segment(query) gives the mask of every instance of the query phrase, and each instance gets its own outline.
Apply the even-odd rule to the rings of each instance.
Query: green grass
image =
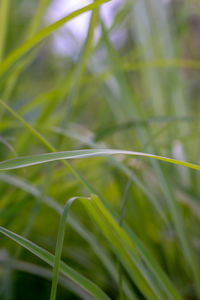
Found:
[[[70,299],[163,300],[200,299],[200,275],[199,246],[200,206],[199,197],[200,163],[199,148],[200,112],[198,83],[200,64],[197,25],[192,25],[193,9],[198,12],[200,7],[197,1],[182,1],[180,7],[172,1],[167,4],[159,0],[123,1],[117,4],[117,11],[109,27],[102,16],[101,6],[109,6],[113,1],[97,0],[69,14],[49,25],[45,26],[45,16],[51,0],[29,1],[28,11],[23,1],[13,2],[1,0],[0,5],[0,223],[1,242],[0,255],[0,300],[31,299]],[[78,42],[79,57],[60,56],[52,51],[53,36],[59,33],[60,27],[83,14],[88,14],[89,20],[86,37],[80,46]],[[125,42],[120,46],[116,41],[116,33],[118,41],[126,34]]]

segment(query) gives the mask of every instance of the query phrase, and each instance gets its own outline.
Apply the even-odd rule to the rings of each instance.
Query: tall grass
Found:
[[[200,299],[199,227],[200,223],[199,182],[200,177],[199,152],[199,120],[200,112],[198,88],[194,83],[199,81],[198,24],[193,21],[193,9],[199,10],[199,5],[195,1],[178,3],[155,0],[146,1],[142,0],[116,2],[116,11],[108,27],[102,8],[108,9],[115,1],[97,0],[63,17],[50,25],[45,25],[46,15],[51,1],[45,0],[28,2],[32,10],[27,9],[23,0],[16,3],[6,0],[0,0],[0,120],[0,193],[1,197],[0,212],[1,227],[0,276],[1,283],[0,294],[1,299],[76,299],[140,299],[161,300]],[[53,51],[53,35],[58,33],[61,27],[84,14],[88,14],[89,22],[85,39],[79,50],[79,57],[61,56]]]

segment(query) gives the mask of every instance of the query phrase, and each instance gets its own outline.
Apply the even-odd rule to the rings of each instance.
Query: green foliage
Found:
[[[139,299],[162,300],[200,299],[199,227],[200,223],[199,183],[200,175],[199,154],[200,104],[198,85],[200,64],[199,47],[199,2],[178,1],[144,0],[116,2],[116,11],[108,27],[101,6],[107,9],[115,1],[97,0],[69,14],[49,25],[45,25],[46,16],[51,0],[25,2],[21,0],[16,1],[0,0],[0,192],[1,197],[0,208],[1,233],[0,266],[0,299],[6,300],[27,299],[109,299]],[[88,14],[89,22],[85,39],[82,45],[74,38],[79,53],[78,57],[68,55],[62,56],[52,50],[55,34],[61,34],[61,27],[83,14]],[[36,278],[40,278],[41,292],[37,289]],[[69,32],[65,29],[66,44]]]

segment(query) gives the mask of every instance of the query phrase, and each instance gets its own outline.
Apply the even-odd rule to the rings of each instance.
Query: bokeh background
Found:
[[[113,148],[152,153],[199,164],[200,158],[200,0],[170,0],[112,0],[93,12],[87,12],[64,25],[50,35],[15,62],[0,79],[0,97],[13,111],[0,104],[0,161],[20,156],[51,152],[47,146],[20,121],[19,116],[34,128],[58,151],[94,148]],[[184,299],[198,299],[193,271],[187,258],[188,253],[184,246],[186,240],[197,259],[195,267],[199,268],[200,234],[200,196],[199,172],[166,163],[160,163],[147,159],[133,158],[122,156],[76,160],[71,163],[106,200],[118,214],[122,214],[122,203],[127,203],[123,218],[171,280]],[[1,225],[33,241],[54,254],[60,215],[48,203],[52,200],[62,207],[71,196],[89,196],[88,189],[60,162],[48,164],[0,173],[0,221]],[[113,299],[119,299],[117,277],[117,260],[108,242],[80,205],[76,202],[72,209],[73,220],[67,226],[62,256],[65,262],[96,283]],[[37,0],[0,0],[0,62],[16,48],[45,27],[77,9],[91,3],[91,1]],[[49,299],[52,271],[45,263],[7,238],[0,235],[0,299],[10,300],[37,299]],[[61,278],[56,299],[91,299],[84,292],[69,280]],[[125,270],[122,275],[129,283],[138,299],[146,299]],[[124,299],[130,299],[125,292]]]

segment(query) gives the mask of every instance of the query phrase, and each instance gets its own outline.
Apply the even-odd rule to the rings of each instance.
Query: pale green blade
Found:
[[[36,155],[21,157],[14,159],[7,160],[0,163],[0,170],[5,170],[14,169],[31,166],[54,161],[63,160],[68,160],[82,158],[100,157],[104,157],[110,155],[117,155],[115,154],[126,155],[137,156],[156,159],[157,160],[168,162],[174,164],[179,165],[200,171],[200,165],[190,163],[174,159],[156,155],[152,154],[132,151],[125,150],[107,149],[88,149],[86,150],[79,150],[59,152],[40,154],[42,155]]]

